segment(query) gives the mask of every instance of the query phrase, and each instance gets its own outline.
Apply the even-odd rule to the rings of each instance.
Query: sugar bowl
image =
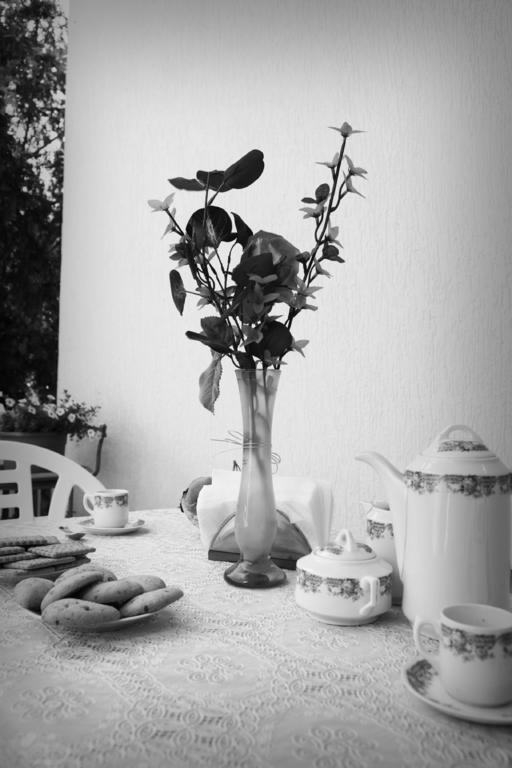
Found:
[[[327,623],[339,625],[357,625],[369,623],[391,608],[392,591],[392,565],[375,553],[370,546],[356,541],[349,530],[343,528],[332,543],[316,548],[313,552],[298,559],[296,565],[296,583],[295,596],[297,604],[318,620]]]

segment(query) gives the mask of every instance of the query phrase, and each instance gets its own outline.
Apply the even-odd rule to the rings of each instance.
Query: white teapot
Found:
[[[417,616],[435,622],[444,606],[459,603],[480,603],[510,609],[511,490],[512,478],[510,472],[472,429],[461,425],[452,425],[441,432],[423,453],[419,454],[402,475],[385,457],[373,452],[363,453],[355,458],[371,465],[379,473],[393,516],[393,525],[399,570],[403,583],[403,612],[412,623]]]
[[[298,559],[296,563],[296,583],[295,596],[297,604],[318,620],[327,623],[341,625],[357,625],[371,622],[391,608],[392,566],[388,562],[379,557],[368,545],[356,542],[349,530],[343,528],[336,537],[334,543],[316,548],[313,552]]]

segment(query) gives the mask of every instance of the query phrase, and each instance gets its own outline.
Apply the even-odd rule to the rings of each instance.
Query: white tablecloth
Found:
[[[222,579],[226,564],[208,561],[200,543],[198,530],[175,509],[142,512],[149,530],[116,537],[87,537],[96,548],[90,559],[114,570],[118,576],[151,572],[183,588],[186,596],[156,617],[117,632],[83,634],[57,633],[15,603],[11,587],[0,587],[1,624],[0,697],[1,768],[122,768],[200,768],[402,768],[475,768],[512,766],[512,727],[484,726],[449,718],[410,696],[399,679],[403,665],[415,657],[411,629],[397,607],[370,626],[345,628],[316,623],[297,607],[294,600],[295,573],[288,571],[288,584],[272,590],[255,591],[233,588]],[[0,523],[1,536],[14,530],[13,522]]]

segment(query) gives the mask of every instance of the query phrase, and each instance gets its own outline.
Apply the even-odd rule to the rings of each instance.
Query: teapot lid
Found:
[[[412,463],[407,469],[411,470],[428,471],[438,473],[452,473],[485,475],[486,474],[503,475],[509,472],[497,456],[486,445],[480,436],[473,429],[464,425],[457,424],[449,426],[440,432],[429,445]],[[462,437],[455,433],[463,433]]]
[[[366,544],[358,542],[355,540],[351,532],[347,529],[342,529],[335,538],[334,542],[315,549],[315,554],[323,558],[346,562],[363,561],[371,560],[376,558],[376,553]]]
[[[424,452],[424,455],[435,456],[446,453],[455,454],[466,454],[470,453],[474,456],[476,452],[479,458],[496,458],[495,454],[490,451],[478,434],[468,427],[464,425],[451,425],[440,432]],[[457,438],[452,437],[454,432],[464,432],[469,439]]]

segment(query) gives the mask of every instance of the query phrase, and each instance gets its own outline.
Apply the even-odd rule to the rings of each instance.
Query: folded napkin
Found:
[[[332,490],[330,484],[325,481],[298,477],[287,477],[274,475],[273,480],[278,518],[278,531],[272,553],[273,558],[294,561],[314,548],[327,543],[330,531],[332,514]],[[197,517],[202,544],[208,549],[212,559],[234,559],[214,555],[239,554],[234,537],[234,519],[242,472],[213,469],[212,474],[212,483],[201,488],[197,501]]]

